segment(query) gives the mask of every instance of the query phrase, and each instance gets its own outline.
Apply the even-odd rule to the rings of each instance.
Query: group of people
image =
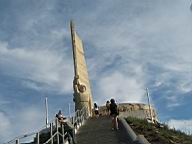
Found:
[[[69,119],[66,118],[61,111],[60,109],[59,111],[56,115],[56,117],[58,120],[61,126],[63,125],[64,127],[64,129],[72,139],[72,143],[74,144],[78,143],[76,141],[75,133],[75,129],[74,126]],[[106,102],[107,115],[110,115],[112,118],[112,130],[118,130],[118,117],[119,113],[117,105],[114,99],[110,99],[112,100]],[[97,104],[95,102],[94,104],[94,112],[96,117],[98,118],[99,116],[99,108]]]
[[[116,129],[116,130],[120,129],[118,127],[118,119],[119,111],[116,103],[114,99],[110,99],[112,100],[106,102],[107,115],[110,115],[112,118],[112,130]],[[95,102],[94,104],[94,113],[96,117],[97,118],[98,118],[100,114],[99,113],[99,108],[97,104]]]

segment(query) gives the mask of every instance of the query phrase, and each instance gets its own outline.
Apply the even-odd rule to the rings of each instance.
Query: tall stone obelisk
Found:
[[[73,83],[74,95],[73,93],[75,105],[75,110],[79,110],[83,108],[84,107],[88,108],[88,111],[91,116],[92,112],[92,104],[93,106],[91,90],[88,74],[85,58],[84,53],[83,47],[83,43],[79,36],[77,34],[75,30],[73,22],[71,20],[70,24],[71,32],[72,46],[73,52],[74,70],[74,78]]]

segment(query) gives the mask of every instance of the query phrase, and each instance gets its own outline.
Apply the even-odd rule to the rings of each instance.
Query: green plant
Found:
[[[136,133],[137,134],[141,134],[145,136],[151,144],[192,144],[192,136],[187,135],[184,133],[180,131],[178,131],[174,129],[170,129],[167,125],[163,124],[160,126],[156,124],[148,123],[147,120],[144,120],[131,117],[127,117],[129,118],[126,118],[127,123],[129,124]]]

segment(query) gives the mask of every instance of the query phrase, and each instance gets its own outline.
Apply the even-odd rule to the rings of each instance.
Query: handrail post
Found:
[[[80,110],[78,114],[79,125],[79,127],[81,123],[80,114]]]
[[[83,123],[83,110],[81,110],[81,126]]]
[[[54,136],[53,135],[53,123],[50,123],[50,137]],[[51,140],[51,144],[53,144],[53,137]]]
[[[80,111],[78,111],[78,123],[80,126]]]
[[[79,111],[79,126],[81,126],[81,111]]]
[[[16,144],[20,144],[19,139],[16,139]]]
[[[58,119],[56,119],[56,126],[57,138],[57,144],[59,144],[59,134],[58,123]]]
[[[72,116],[71,120],[73,125],[74,125],[74,117]]]
[[[81,121],[80,119],[81,123],[82,126],[83,120],[82,111],[80,117]]]
[[[63,123],[61,127],[62,129],[62,134],[63,144],[65,144],[64,135],[65,137],[64,129],[64,125]]]
[[[39,137],[40,136],[39,133],[40,132],[36,133],[37,144],[39,144],[40,141],[38,140],[40,140]]]
[[[75,115],[75,120],[77,127],[78,125],[78,110]]]

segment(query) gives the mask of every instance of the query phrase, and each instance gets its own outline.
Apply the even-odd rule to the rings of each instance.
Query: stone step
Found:
[[[77,143],[80,144],[131,144],[125,137],[123,130],[121,127],[121,125],[119,126],[119,130],[112,130],[111,128],[111,124],[112,122],[111,117],[107,116],[102,116],[98,118],[89,118],[86,122],[79,130],[77,134]]]

